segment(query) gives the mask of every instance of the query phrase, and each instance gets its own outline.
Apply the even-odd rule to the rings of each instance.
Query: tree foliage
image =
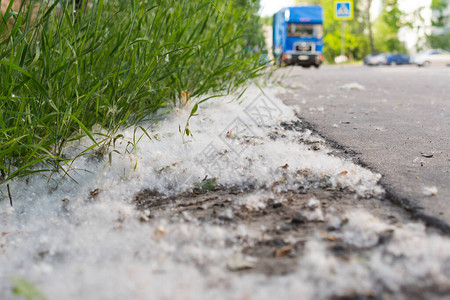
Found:
[[[411,25],[404,21],[405,14],[399,9],[398,4],[398,0],[383,0],[383,9],[381,14],[377,20],[374,25],[375,29],[375,41],[376,49],[380,52],[405,52],[406,50],[404,43],[399,40],[398,35],[401,28],[405,26],[409,26]]]
[[[439,29],[443,30],[446,25],[446,19],[444,11],[445,11],[449,4],[448,1],[442,0],[433,0],[430,7],[433,11],[432,26]],[[430,47],[435,48],[450,49],[450,33],[445,31],[440,34],[433,34],[427,35],[427,41]]]
[[[445,21],[444,10],[447,8],[448,4],[445,0],[432,0],[430,7],[435,13],[435,17],[433,18],[432,19],[432,25],[436,27],[444,27],[445,25]]]
[[[244,30],[243,35],[245,39],[246,43],[246,50],[259,50],[263,51],[265,48],[265,42],[263,30],[263,20],[257,14],[260,8],[260,0],[233,0],[233,5],[236,10],[244,12],[247,17],[249,21],[246,28]]]

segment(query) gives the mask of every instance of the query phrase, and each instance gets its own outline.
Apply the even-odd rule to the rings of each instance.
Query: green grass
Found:
[[[0,32],[4,35],[0,40],[0,184],[15,177],[43,171],[55,170],[72,159],[64,156],[64,148],[67,143],[88,136],[96,147],[106,151],[111,145],[118,130],[146,120],[163,108],[169,109],[179,104],[183,92],[195,97],[213,93],[229,93],[251,78],[259,75],[263,67],[258,64],[258,56],[245,51],[247,44],[245,29],[254,26],[255,17],[233,1],[219,0],[212,1],[192,0],[145,0],[141,1],[99,0],[84,1],[82,10],[75,13],[73,1],[61,2],[55,1],[52,6],[46,1],[32,0],[17,12],[7,11],[0,21]],[[96,124],[107,130],[108,134],[102,135],[92,131]]]

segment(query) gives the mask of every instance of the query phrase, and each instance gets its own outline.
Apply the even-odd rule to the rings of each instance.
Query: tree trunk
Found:
[[[375,46],[374,45],[372,28],[371,17],[370,11],[372,2],[372,0],[367,0],[366,17],[366,22],[369,33],[369,39],[371,51],[372,54],[376,52]]]

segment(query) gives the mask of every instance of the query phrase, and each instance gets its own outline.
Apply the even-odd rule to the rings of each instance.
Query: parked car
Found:
[[[378,54],[370,54],[366,56],[363,60],[364,65],[368,65],[369,60],[374,56]]]
[[[376,65],[383,65],[387,64],[387,54],[385,53],[380,53],[378,54],[371,54],[367,56],[364,60],[364,64],[369,66]]]
[[[371,54],[367,56],[364,60],[364,64],[369,66],[374,65],[392,65],[409,64],[410,62],[410,58],[407,54],[401,53],[380,53],[378,54]]]
[[[431,49],[433,50],[428,50],[420,53],[414,56],[412,60],[414,64],[416,64],[420,67],[432,65],[450,66],[450,52],[440,49]]]
[[[386,55],[387,59],[386,65],[396,65],[409,64],[410,62],[410,58],[407,54],[403,53],[391,53]]]

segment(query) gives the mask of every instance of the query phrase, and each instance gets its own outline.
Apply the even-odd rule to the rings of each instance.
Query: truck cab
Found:
[[[274,15],[273,20],[273,52],[277,65],[300,65],[306,67],[314,66],[318,68],[324,60],[323,53],[323,8],[319,5],[300,5],[302,6],[289,7],[283,8]]]

